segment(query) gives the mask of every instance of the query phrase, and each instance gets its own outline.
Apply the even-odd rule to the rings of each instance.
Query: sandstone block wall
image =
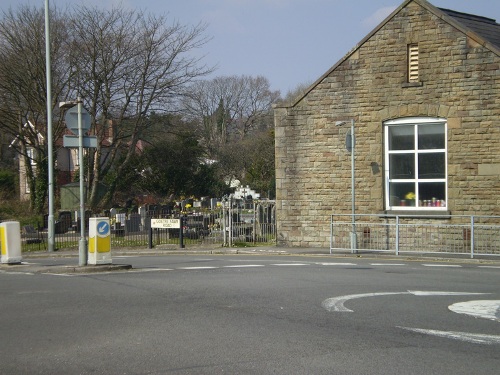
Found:
[[[297,104],[275,108],[278,242],[290,246],[329,246],[330,214],[351,214],[351,156],[345,149],[345,136],[348,126],[340,127],[334,125],[336,121],[354,119],[356,128],[356,211],[363,214],[384,213],[384,157],[383,122],[390,119],[419,116],[447,118],[448,164],[448,209],[450,215],[500,215],[500,91],[499,56],[477,42],[473,36],[468,36],[416,3],[411,2],[326,75]],[[419,84],[407,84],[407,46],[411,43],[419,43]]]

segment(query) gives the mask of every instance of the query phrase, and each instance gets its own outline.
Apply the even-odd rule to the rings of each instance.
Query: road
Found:
[[[224,255],[114,256],[113,263],[133,264],[131,271],[81,274],[34,274],[27,272],[0,272],[0,316],[1,328],[0,373],[5,374],[393,374],[497,374],[500,367],[500,266],[469,263],[318,257]],[[49,259],[29,260],[41,264],[53,261]],[[75,259],[59,259],[58,263],[75,262]]]

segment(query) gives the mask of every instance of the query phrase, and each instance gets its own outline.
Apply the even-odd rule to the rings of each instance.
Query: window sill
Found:
[[[447,219],[451,219],[451,211],[447,210],[387,210],[382,213],[390,216],[408,217],[415,218],[424,218]]]
[[[421,87],[423,86],[423,82],[406,82],[402,84],[402,88],[417,87]]]

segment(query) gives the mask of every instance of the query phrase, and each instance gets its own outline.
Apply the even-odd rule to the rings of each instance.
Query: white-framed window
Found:
[[[423,117],[425,118],[405,118],[384,122],[385,156],[385,178],[386,182],[385,197],[385,207],[389,210],[447,210],[447,123],[445,119]]]
[[[32,165],[36,165],[36,156],[35,149],[32,147],[27,147],[26,150],[27,155],[30,161],[31,166]]]
[[[75,167],[79,167],[79,150],[75,148],[76,149],[72,149],[72,156],[71,156]]]

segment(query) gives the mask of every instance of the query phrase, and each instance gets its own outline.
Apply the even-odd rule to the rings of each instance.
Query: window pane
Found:
[[[390,154],[390,164],[389,166],[390,170],[390,179],[411,179],[415,178],[415,154]]]
[[[428,206],[437,207],[435,206],[442,207],[446,206],[445,182],[435,182],[431,183],[418,183],[419,193],[419,203],[424,207]]]
[[[415,197],[414,199],[415,183],[402,183],[392,182],[389,184],[390,206],[415,206]]]
[[[418,178],[421,179],[441,178],[445,178],[445,153],[426,153],[424,154],[419,154],[418,159],[419,164],[418,171]]]
[[[433,124],[431,125],[420,125],[418,128],[418,148],[422,150],[425,149],[445,149],[445,128],[444,124]]]
[[[414,142],[414,125],[408,126],[389,126],[389,150],[414,150],[415,147]]]

